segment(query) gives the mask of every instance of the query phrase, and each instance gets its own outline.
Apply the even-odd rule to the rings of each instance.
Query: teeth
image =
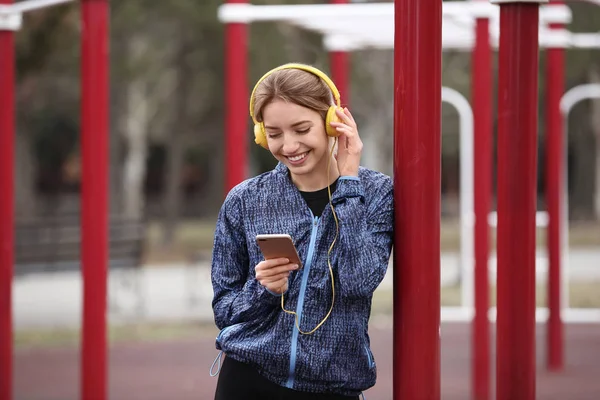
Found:
[[[304,153],[302,154],[297,156],[291,157],[289,157],[287,158],[291,161],[298,161],[302,159],[306,156],[306,153]]]

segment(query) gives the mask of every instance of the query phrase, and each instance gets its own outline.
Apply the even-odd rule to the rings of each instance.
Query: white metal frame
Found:
[[[29,0],[7,5],[0,5],[0,30],[18,31],[22,25],[22,14],[26,12],[33,11],[40,9],[73,1],[74,0]]]
[[[468,171],[472,171],[473,155],[472,109],[464,97],[454,90],[454,101],[449,101],[447,88],[442,88],[447,97],[442,99],[451,103],[459,110],[460,119],[461,182],[466,182],[466,186],[461,184],[461,291],[461,306],[455,307],[442,307],[441,316],[443,321],[468,321],[472,319],[474,314],[473,300],[474,288],[474,267],[473,194],[473,178]],[[565,154],[562,168],[564,185],[561,218],[561,252],[562,258],[561,279],[561,311],[564,322],[571,323],[600,323],[600,308],[569,308],[569,255],[568,232],[568,178],[566,162],[568,127],[568,116],[572,108],[581,101],[588,99],[600,99],[600,84],[584,84],[574,87],[566,92],[561,99],[560,106],[564,121],[563,133]],[[548,227],[548,214],[544,210],[536,213],[536,227]],[[545,322],[548,317],[548,307],[537,307],[536,312],[536,321]],[[491,227],[497,227],[497,213],[492,211],[489,215],[488,222]],[[495,321],[496,317],[496,307],[491,307],[489,313],[490,320]],[[463,181],[463,172],[467,178]]]
[[[563,268],[561,269],[562,297],[561,302],[564,310],[574,310],[569,307],[569,261],[568,254],[564,249],[569,249],[568,223],[569,225],[568,208],[568,170],[567,166],[568,158],[568,117],[573,107],[583,100],[590,99],[600,99],[600,84],[595,83],[578,85],[572,88],[565,93],[561,99],[560,108],[563,115],[563,147],[564,151],[563,158],[564,167],[562,168],[563,174],[562,178],[563,186],[563,194],[561,216],[561,224],[564,228],[561,230],[562,262]],[[595,309],[596,319],[600,321],[600,309]]]
[[[351,51],[363,48],[394,48],[394,3],[382,3],[289,5],[222,4],[218,10],[218,17],[222,23],[243,23],[277,21],[285,22],[323,34],[324,47],[331,51]],[[472,48],[475,40],[474,28],[477,18],[488,18],[490,22],[490,43],[497,49],[499,41],[499,6],[476,0],[461,2],[444,2],[442,17],[442,48],[464,50]],[[571,9],[563,4],[548,4],[540,7],[540,15],[539,38],[541,47],[600,47],[600,35],[596,33],[572,33],[565,28],[559,29],[550,29],[550,24],[557,23],[565,25],[571,23]]]
[[[463,320],[473,314],[474,306],[474,180],[472,172],[474,168],[474,136],[473,111],[468,101],[459,91],[446,87],[442,87],[442,101],[453,105],[459,115],[460,162],[459,166],[461,183],[460,188],[460,261],[461,293],[461,305],[457,307],[443,307],[443,318]],[[562,302],[564,309],[568,308],[568,283],[567,276],[569,253],[568,241],[562,240],[563,272],[561,279],[563,297]],[[574,92],[575,96],[569,92],[565,95],[570,106],[580,100],[591,96],[589,89]],[[548,224],[548,213],[540,210],[536,215],[536,226],[545,228]],[[491,212],[488,216],[488,222],[491,228],[497,228],[497,212]],[[565,239],[568,234],[568,219],[563,214],[563,219],[561,235]],[[576,316],[570,319],[586,321],[586,311],[575,310]],[[538,308],[538,318],[546,318],[547,312],[546,308]],[[489,259],[492,274],[495,270],[495,259],[492,255]],[[600,97],[600,84],[591,90],[597,90],[596,95]],[[495,318],[495,311],[490,315]]]
[[[460,263],[461,297],[461,307],[474,308],[474,220],[474,179],[473,175],[474,165],[474,130],[473,111],[468,101],[459,91],[446,87],[442,87],[442,101],[454,106],[459,115],[459,153],[460,197]]]

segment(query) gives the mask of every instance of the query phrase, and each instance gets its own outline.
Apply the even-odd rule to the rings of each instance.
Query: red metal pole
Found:
[[[393,364],[394,384],[393,389],[394,399],[411,400],[421,399],[436,400],[440,398],[440,196],[441,175],[441,52],[442,0],[395,0],[394,144],[395,224],[396,232],[402,233],[395,236],[394,253],[394,351]]]
[[[536,391],[535,369],[535,265],[537,153],[538,81],[538,48],[539,4],[530,2],[500,2],[500,31],[498,105],[498,231],[497,245],[498,249],[497,348],[497,400],[534,400]]]
[[[473,398],[477,400],[488,400],[490,393],[490,345],[488,312],[489,308],[489,286],[488,271],[489,249],[489,230],[488,217],[491,201],[492,147],[491,88],[492,80],[491,51],[489,35],[489,22],[487,18],[478,18],[476,22],[476,38],[472,61],[473,74],[472,83],[472,93],[474,116],[474,200],[475,223],[474,230],[475,264],[475,313],[473,322],[472,359],[472,384]]]
[[[108,129],[109,113],[109,33],[108,29],[109,11],[109,0],[82,0],[81,6],[82,18],[82,131],[81,135],[82,157],[82,214],[81,219],[82,249],[83,302],[81,369],[81,399],[103,400],[107,398],[107,340],[106,313],[108,234],[108,151],[109,133]]]
[[[225,193],[229,192],[232,188],[246,178],[248,142],[248,102],[249,104],[247,81],[248,68],[247,63],[247,26],[243,23],[227,23],[225,29],[226,44],[225,69],[226,119],[225,123],[226,145],[226,182]],[[226,3],[247,3],[247,0],[227,0]]]
[[[15,64],[14,33],[9,30],[0,30],[0,194],[0,336],[0,399],[12,399],[13,366],[12,305],[13,257],[14,238],[13,234],[14,224],[14,151],[15,117],[14,93],[15,87]],[[1,5],[11,4],[13,0],[0,0]]]
[[[347,52],[339,51],[332,51],[330,54],[330,58],[332,74],[332,78],[342,97],[344,105],[348,106],[350,97],[349,94],[349,55]]]
[[[339,51],[330,51],[330,58],[331,68],[332,74],[332,78],[336,85],[340,93],[344,103],[348,105],[350,97],[349,88],[349,55],[347,52]],[[331,4],[347,4],[349,0],[331,0]]]
[[[560,108],[560,103],[564,90],[564,50],[560,48],[548,48],[547,53],[546,89],[547,93],[546,98],[546,200],[549,219],[547,231],[547,248],[549,261],[548,278],[548,300],[549,318],[547,322],[547,368],[555,371],[563,369],[563,325],[561,317],[561,210],[563,152],[563,120]],[[551,28],[562,28],[562,24],[552,24]]]

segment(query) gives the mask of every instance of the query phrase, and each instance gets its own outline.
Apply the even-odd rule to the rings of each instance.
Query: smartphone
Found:
[[[266,261],[267,260],[277,258],[286,258],[290,260],[290,263],[295,263],[302,269],[302,265],[300,258],[290,235],[286,234],[260,234],[256,236],[256,241]]]

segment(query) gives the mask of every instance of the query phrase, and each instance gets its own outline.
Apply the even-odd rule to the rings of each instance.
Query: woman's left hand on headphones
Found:
[[[338,138],[338,147],[336,159],[337,159],[338,170],[341,176],[358,176],[358,173],[363,144],[359,136],[356,122],[347,108],[337,109],[336,113],[341,122],[332,122],[330,123],[340,134]]]

